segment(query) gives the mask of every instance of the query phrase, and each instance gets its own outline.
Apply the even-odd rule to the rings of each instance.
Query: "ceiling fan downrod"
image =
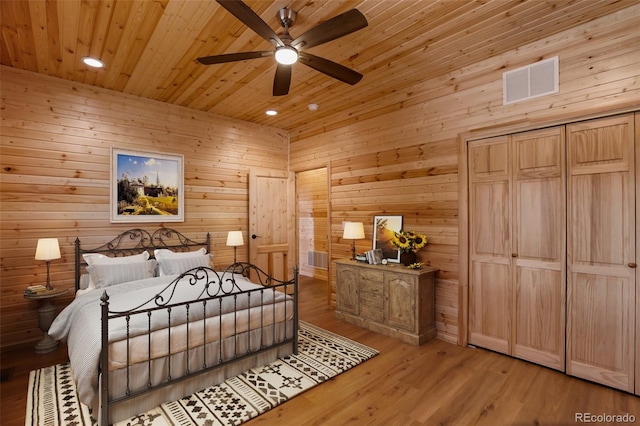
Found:
[[[289,34],[289,28],[294,25],[297,17],[297,12],[291,9],[285,7],[285,8],[280,9],[276,15],[284,29],[284,34],[280,38],[284,45],[276,49],[275,58],[278,63],[284,65],[291,65],[297,62],[299,55],[297,49],[296,49],[290,45],[293,40]]]

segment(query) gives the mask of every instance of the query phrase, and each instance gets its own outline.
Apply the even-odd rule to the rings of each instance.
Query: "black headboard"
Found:
[[[168,228],[160,228],[151,233],[143,229],[136,228],[125,231],[120,234],[110,241],[98,247],[87,249],[81,247],[80,239],[76,237],[75,244],[75,285],[76,291],[80,288],[81,268],[87,265],[82,256],[83,253],[101,253],[111,257],[119,257],[133,255],[148,251],[152,258],[154,249],[170,249],[174,251],[180,251],[184,252],[189,251],[196,247],[205,247],[207,252],[210,253],[210,234],[207,232],[205,241],[199,242],[192,240],[181,233],[175,230]]]

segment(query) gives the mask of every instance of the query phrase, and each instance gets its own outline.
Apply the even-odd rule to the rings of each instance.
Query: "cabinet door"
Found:
[[[512,135],[513,155],[513,248],[512,261],[514,289],[512,293],[513,301],[512,356],[560,370],[565,369],[566,255],[566,202],[565,183],[566,177],[564,131],[563,126]]]
[[[385,324],[404,330],[412,332],[416,332],[416,300],[417,294],[416,290],[417,284],[417,276],[409,275],[389,273],[385,272],[384,293],[384,320]]]
[[[355,315],[359,315],[359,299],[358,276],[358,269],[355,267],[351,267],[342,265],[338,265],[337,268],[336,308],[340,311]]]
[[[472,142],[469,146],[469,187],[470,259],[469,286],[469,343],[500,352],[510,354],[509,344],[511,331],[511,252],[511,192],[508,136]]]
[[[633,116],[629,115],[569,125],[567,134],[569,169],[568,196],[569,203],[568,226],[568,278],[567,373],[630,392],[634,390],[634,342],[636,307],[635,295],[636,269],[632,268],[635,261],[635,188]]]

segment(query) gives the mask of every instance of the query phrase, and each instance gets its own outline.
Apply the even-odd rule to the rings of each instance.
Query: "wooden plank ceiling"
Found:
[[[327,19],[354,8],[360,10],[369,22],[368,27],[339,39],[311,48],[309,52],[342,64],[365,75],[355,87],[337,81],[300,63],[294,65],[291,89],[288,95],[276,98],[271,95],[276,60],[270,57],[228,64],[204,66],[195,61],[197,57],[217,54],[272,49],[271,45],[244,25],[213,0],[1,0],[0,7],[2,23],[1,64],[174,104],[289,130],[295,140],[343,117],[372,116],[400,107],[416,84],[499,54],[638,3],[639,0],[498,0],[478,1],[456,0],[246,0],[247,4],[280,34],[282,29],[275,15],[280,8],[287,6],[298,12],[298,19],[290,32],[294,38]],[[80,60],[86,56],[98,57],[106,63],[106,68],[98,71],[89,69]],[[265,109],[279,110],[277,117],[266,117]],[[319,104],[317,112],[308,111],[307,104]],[[504,69],[524,64],[503,64]]]

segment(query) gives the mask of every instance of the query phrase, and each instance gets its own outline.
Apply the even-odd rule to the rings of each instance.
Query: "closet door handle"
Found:
[[[632,262],[633,263],[629,263],[628,266],[631,268],[637,268],[637,264]]]
[[[512,253],[511,256],[512,258],[516,258],[518,256],[517,253]]]

